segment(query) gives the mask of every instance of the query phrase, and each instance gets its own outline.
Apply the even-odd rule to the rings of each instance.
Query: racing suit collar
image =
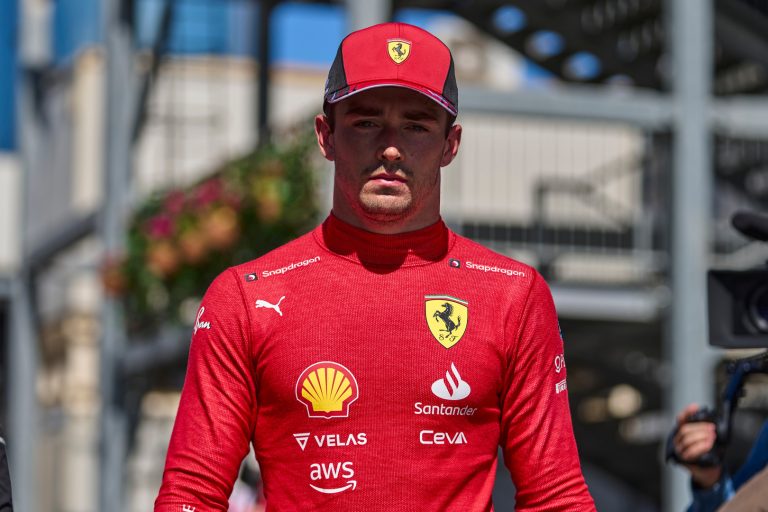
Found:
[[[400,234],[386,235],[369,232],[351,225],[331,214],[315,232],[316,240],[328,250],[341,256],[369,267],[393,268],[422,265],[436,262],[445,258],[449,247],[454,241],[452,234],[441,219],[430,226],[414,231]]]

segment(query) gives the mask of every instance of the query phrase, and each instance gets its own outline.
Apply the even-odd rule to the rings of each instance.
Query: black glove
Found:
[[[678,464],[697,465],[703,467],[712,467],[721,465],[723,460],[724,450],[724,445],[721,441],[719,429],[716,429],[717,437],[712,449],[697,459],[693,460],[682,460],[675,450],[674,443],[674,438],[678,432],[680,426],[676,426],[668,436],[666,446],[666,455],[665,460],[668,462],[672,461]],[[702,408],[686,418],[686,423],[703,422],[709,422],[714,423],[717,427],[718,421],[718,415],[712,409],[706,408]]]

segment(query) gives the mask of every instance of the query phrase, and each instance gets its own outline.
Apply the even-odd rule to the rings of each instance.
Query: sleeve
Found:
[[[761,431],[752,446],[745,462],[733,476],[733,488],[737,490],[756,474],[768,466],[768,420],[763,425]]]
[[[530,512],[559,511],[582,512],[595,511],[595,506],[583,478],[572,428],[567,392],[563,343],[551,294],[545,282],[538,273],[534,273],[533,282],[521,314],[519,308],[511,308],[510,316],[516,312],[521,318],[507,318],[507,366],[501,398],[501,443],[505,461],[517,490],[515,510]]]
[[[697,487],[691,483],[692,491],[692,501],[687,512],[714,512],[722,505],[733,498],[738,490],[756,474],[764,469],[768,463],[768,421],[763,427],[756,441],[754,442],[746,461],[735,474],[732,479],[726,470],[718,482],[710,488],[704,489]]]
[[[227,511],[229,498],[241,463],[247,453],[255,422],[256,394],[249,340],[249,322],[238,280],[232,269],[217,277],[206,293],[197,315],[191,343],[186,376],[170,442],[160,491],[155,503],[155,512],[210,511]]]
[[[715,512],[724,503],[730,500],[734,494],[734,488],[732,480],[729,474],[724,470],[719,481],[710,488],[705,489],[695,486],[691,481],[692,495],[692,502],[687,511],[690,512]]]

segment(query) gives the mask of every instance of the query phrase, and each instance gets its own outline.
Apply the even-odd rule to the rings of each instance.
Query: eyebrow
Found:
[[[371,107],[360,105],[352,105],[345,113],[345,115],[373,116],[381,115],[383,111],[379,108],[375,107]]]
[[[439,117],[435,111],[429,110],[416,110],[412,111],[408,111],[404,113],[404,117],[409,120],[418,121],[439,121]]]
[[[406,111],[403,115],[404,118],[413,121],[439,121],[439,116],[437,112],[430,109],[419,109],[417,110]],[[345,113],[345,115],[368,116],[378,116],[383,113],[383,109],[374,106],[352,105]]]

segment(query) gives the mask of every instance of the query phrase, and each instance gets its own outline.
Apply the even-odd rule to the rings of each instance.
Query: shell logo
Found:
[[[347,417],[349,413],[349,407],[359,396],[358,386],[355,378],[349,369],[338,363],[327,361],[323,361],[314,364],[306,368],[299,377],[296,384],[296,399],[306,406],[309,417],[314,418],[324,418]]]

